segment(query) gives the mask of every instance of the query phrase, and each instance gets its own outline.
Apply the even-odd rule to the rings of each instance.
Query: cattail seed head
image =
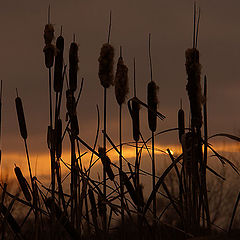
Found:
[[[139,117],[140,105],[139,103],[133,100],[132,103],[132,117],[133,133],[133,137],[136,142],[138,142],[140,137],[140,121]]]
[[[116,99],[119,105],[123,104],[129,91],[128,80],[128,69],[126,65],[124,64],[123,59],[122,57],[119,57],[118,61],[116,74],[115,77],[115,93]]]
[[[66,217],[65,213],[61,210],[58,204],[56,204],[55,200],[52,198],[50,197],[46,199],[45,203],[46,207],[50,210],[50,212],[55,214],[56,218],[58,219],[61,224],[70,235],[72,239],[79,239],[80,237],[78,233],[73,226],[71,222],[69,222],[68,217]]]
[[[56,42],[56,46],[57,50],[63,52],[64,50],[64,40],[63,36],[60,35],[57,39]]]
[[[73,115],[70,119],[71,123],[71,132],[75,138],[79,133],[79,127],[78,122],[77,115]]]
[[[114,56],[114,49],[110,44],[106,43],[104,43],[101,49],[100,56],[98,59],[99,65],[99,70],[98,74],[101,84],[104,88],[108,88],[112,85],[114,84],[113,79],[113,74]]]
[[[103,217],[105,212],[106,212],[106,204],[104,202],[104,198],[102,194],[98,193],[98,209],[99,215]]]
[[[51,68],[53,65],[55,53],[56,52],[55,47],[53,44],[48,44],[44,47],[43,51],[45,55],[45,64],[47,68]]]
[[[55,59],[54,74],[54,91],[57,92],[61,92],[63,87],[63,72],[62,74],[63,66],[63,58],[64,42],[64,38],[61,36],[60,35],[57,39],[56,44],[56,49],[57,47]]]
[[[190,102],[191,115],[192,117],[191,121],[192,127],[201,128],[202,124],[202,100],[201,85],[200,81],[201,75],[201,66],[199,62],[199,51],[195,48],[191,48],[193,49],[187,49],[185,53],[186,60],[185,67],[186,65],[186,70],[188,77],[188,82],[186,88],[187,89]]]
[[[54,39],[54,28],[52,24],[46,24],[45,26],[44,33],[44,38],[46,46],[47,44],[51,44],[53,39]]]
[[[193,150],[194,144],[194,134],[192,132],[188,132],[188,133],[183,134],[181,140],[183,152],[183,160],[184,166],[186,170],[186,173],[190,173],[192,172],[193,158],[193,154],[194,148]]]
[[[18,120],[20,131],[21,135],[23,139],[27,139],[27,131],[26,124],[25,120],[23,107],[22,102],[20,97],[17,97],[15,100],[16,107]]]
[[[135,204],[136,205],[138,205],[138,197],[137,193],[134,188],[132,184],[127,176],[125,172],[122,172],[122,174],[123,184],[125,185],[128,192],[132,200]]]
[[[96,203],[95,199],[94,194],[91,188],[88,190],[88,191],[90,203],[91,204],[92,212],[94,212],[94,215],[97,216],[97,210]]]
[[[58,119],[56,125],[56,131],[55,129],[56,135],[56,156],[58,160],[61,156],[62,152],[62,123],[61,119]]]
[[[184,111],[181,107],[181,109],[179,109],[178,114],[178,123],[179,139],[180,143],[181,143],[181,139],[183,135],[185,132],[185,118]]]
[[[7,208],[2,204],[1,203],[0,211],[2,214],[6,219],[9,225],[15,234],[21,233],[20,232],[21,228],[20,227],[13,216],[9,211],[8,208]]]
[[[70,118],[75,115],[76,115],[76,104],[74,95],[73,90],[72,92],[69,88],[66,92],[66,96],[67,100],[66,105],[68,113],[70,117]]]
[[[105,148],[99,147],[98,150],[103,166],[104,166],[110,180],[113,181],[115,176],[114,175],[114,174],[111,167],[111,162],[110,158],[106,155],[106,151]]]
[[[31,194],[30,194],[26,179],[25,178],[22,173],[19,167],[15,167],[14,170],[19,183],[22,190],[25,198],[27,201],[31,201]]]
[[[151,131],[154,132],[156,131],[157,121],[157,113],[158,97],[157,95],[158,87],[154,81],[150,81],[148,84],[147,98],[147,102],[150,109],[148,109],[148,124]]]
[[[72,42],[70,46],[69,55],[69,82],[70,90],[75,91],[76,91],[77,87],[77,80],[78,62],[78,45],[74,42]]]

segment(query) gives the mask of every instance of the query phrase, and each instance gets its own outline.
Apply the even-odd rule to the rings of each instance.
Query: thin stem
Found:
[[[194,22],[193,31],[193,48],[195,48],[195,39],[196,25],[196,2],[194,2],[194,17],[193,24]]]
[[[197,25],[196,36],[196,44],[195,45],[197,49],[198,40],[199,30],[200,16],[200,10],[199,8],[198,17]]]
[[[154,144],[154,133],[152,130],[152,188],[154,193],[155,185],[155,159]],[[153,223],[154,229],[155,231],[156,219],[156,193],[154,194],[153,203]],[[155,237],[155,234],[154,235]]]
[[[207,111],[207,78],[205,74],[204,79],[204,94],[205,102],[203,106],[204,128],[204,151],[203,170],[203,176],[204,192],[205,208],[207,221],[207,225],[210,230],[211,224],[209,210],[208,198],[206,182],[206,176],[207,158],[208,157],[207,155],[208,137],[208,130]]]
[[[50,24],[50,5],[49,3],[48,12],[48,24]]]
[[[120,176],[120,185],[121,203],[121,239],[125,239],[124,232],[125,231],[124,226],[124,187],[122,177],[122,103],[119,107],[119,137],[120,153],[119,158]]]
[[[106,116],[107,108],[107,101],[106,103],[107,95],[107,88],[104,88],[104,127],[103,142],[103,146],[106,153],[106,136],[107,122]],[[106,173],[105,164],[103,164],[103,191],[104,199],[106,199]],[[106,233],[107,227],[107,221],[106,210],[104,211],[103,222],[103,227],[104,233]]]
[[[136,70],[135,61],[135,57],[134,60],[134,73],[133,71],[134,77],[134,97],[136,97]]]
[[[110,10],[109,24],[108,33],[108,37],[107,42],[109,45],[110,40],[111,30],[112,19],[111,15],[111,11]]]
[[[52,112],[52,96],[51,91],[52,93],[51,80],[51,68],[49,68],[49,96],[50,110],[49,108],[50,112],[50,127],[52,128],[53,127]]]
[[[24,139],[25,149],[27,158],[29,171],[31,183],[32,185],[32,191],[34,187],[32,175],[30,162],[28,148],[26,139]]]
[[[150,72],[150,80],[153,81],[152,78],[152,66],[151,51],[151,35],[149,32],[149,44],[148,48],[149,52],[149,58]]]

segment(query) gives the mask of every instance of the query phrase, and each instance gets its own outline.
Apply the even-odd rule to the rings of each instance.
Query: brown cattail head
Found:
[[[194,162],[193,164],[194,156],[193,158],[194,152],[194,146],[195,136],[193,132],[190,132],[183,134],[181,140],[183,152],[183,162],[185,170],[187,174],[192,174],[193,170],[193,168]]]
[[[61,156],[62,152],[62,123],[61,119],[58,119],[56,125],[55,136],[56,134],[56,156],[58,160]]]
[[[116,99],[119,105],[123,104],[129,91],[128,80],[128,69],[126,65],[124,64],[123,59],[122,57],[119,57],[118,61],[116,74],[115,77],[115,93]]]
[[[150,81],[148,84],[147,98],[148,108],[149,106],[148,113],[148,124],[151,131],[154,132],[156,131],[157,121],[157,113],[158,97],[157,95],[158,87],[154,81]]]
[[[13,232],[17,235],[19,232],[20,234],[21,229],[20,227],[13,216],[9,211],[8,208],[6,208],[2,203],[1,205],[0,212],[6,219]]]
[[[71,123],[71,132],[74,137],[76,137],[79,133],[79,128],[77,115],[73,115],[70,119]]]
[[[112,85],[114,84],[113,79],[113,74],[114,56],[114,48],[108,43],[104,43],[101,49],[100,56],[98,59],[99,65],[99,70],[98,74],[101,84],[104,88],[108,88]]]
[[[202,100],[201,85],[200,81],[201,75],[201,66],[199,62],[199,51],[195,48],[191,48],[193,49],[187,49],[185,53],[186,60],[185,67],[186,65],[186,70],[188,77],[188,82],[186,86],[188,93],[190,103],[191,115],[192,119],[191,120],[191,124],[193,128],[197,128],[200,129],[202,125],[202,106],[201,108]]]
[[[140,105],[136,100],[135,102],[133,98],[132,105],[132,117],[133,133],[133,137],[136,142],[138,142],[140,137],[140,121],[139,117]]]
[[[57,50],[63,52],[64,50],[64,39],[62,35],[61,35],[57,38],[56,42],[56,46]]]
[[[55,46],[52,44],[48,44],[44,47],[43,51],[45,55],[45,64],[47,68],[51,68],[53,65],[55,53],[56,52],[55,50]]]
[[[106,204],[104,202],[104,198],[102,194],[103,193],[98,193],[98,211],[100,216],[103,217],[105,212],[106,212]]]
[[[73,90],[72,92],[69,88],[66,92],[66,96],[67,100],[66,105],[68,113],[70,117],[70,118],[75,115],[76,115],[76,104],[74,95]]]
[[[74,42],[72,42],[70,46],[69,55],[69,82],[70,90],[75,91],[76,91],[77,87],[77,80],[78,62],[78,45]]]
[[[181,107],[181,109],[179,109],[178,114],[178,124],[179,138],[180,144],[181,142],[182,137],[185,132],[185,118],[184,111]]]
[[[138,205],[139,201],[138,200],[138,195],[135,189],[130,181],[130,180],[127,176],[125,172],[122,172],[122,176],[123,184],[125,185],[128,192],[132,200],[135,204],[136,205]]]
[[[88,191],[90,203],[91,205],[92,212],[94,212],[94,215],[97,216],[97,210],[96,203],[95,199],[94,194],[91,188],[90,187]]]
[[[17,97],[15,100],[16,107],[18,120],[19,124],[20,132],[23,139],[27,139],[27,131],[26,124],[25,120],[23,107],[22,102],[20,97]]]
[[[103,166],[104,166],[110,180],[113,181],[115,176],[114,175],[114,174],[111,167],[111,162],[110,158],[106,155],[106,151],[105,148],[99,147],[98,150]]]
[[[50,210],[50,212],[55,214],[56,217],[61,224],[70,235],[72,239],[79,239],[80,237],[78,233],[73,226],[71,222],[69,222],[68,218],[65,214],[61,209],[58,204],[56,204],[55,200],[52,198],[50,197],[46,199],[45,203],[46,207]]]
[[[44,33],[44,37],[45,43],[46,45],[51,44],[53,39],[54,39],[54,28],[52,24],[46,24],[45,26]]]
[[[15,167],[15,169],[14,170],[19,183],[22,190],[25,198],[27,201],[31,201],[31,194],[30,194],[28,185],[26,180],[21,171],[19,167]]]
[[[55,63],[54,72],[54,91],[57,92],[61,92],[63,87],[63,72],[62,74],[63,68],[63,58],[64,42],[64,38],[61,36],[60,35],[57,39],[56,44],[56,49]]]
[[[91,211],[93,223],[96,231],[98,231],[98,227],[97,214],[97,210],[96,203],[95,199],[94,194],[91,188],[90,187],[88,191],[89,197],[89,198],[91,206]]]

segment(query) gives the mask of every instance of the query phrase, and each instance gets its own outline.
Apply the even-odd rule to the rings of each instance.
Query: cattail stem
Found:
[[[156,193],[154,192],[155,186],[155,158],[154,143],[155,145],[154,140],[155,140],[154,137],[154,133],[152,130],[152,188],[154,193],[153,204],[153,223],[154,229],[155,231],[156,220]],[[155,236],[155,232],[154,233],[154,238]]]
[[[75,141],[72,135],[70,135],[71,147],[71,221],[74,226],[75,218],[75,203],[76,195],[75,197],[76,189],[76,184],[75,179],[76,172],[75,167],[76,163],[75,148]]]
[[[49,107],[50,113],[50,123],[51,129],[53,127],[52,114],[52,96],[51,91],[52,93],[51,80],[51,68],[49,68],[49,99],[50,109]]]
[[[208,136],[207,111],[207,78],[205,74],[204,81],[204,94],[205,102],[203,106],[203,110],[204,126],[204,152],[203,167],[203,171],[202,176],[203,174],[204,193],[205,210],[207,222],[207,226],[209,230],[211,228],[211,224],[209,211],[208,198],[206,182],[206,176],[207,158],[207,154]]]
[[[104,87],[104,120],[104,126],[103,143],[103,147],[106,152],[106,136],[107,122],[106,116],[107,108],[107,101],[106,103],[107,95],[107,88]],[[106,169],[104,163],[103,165],[103,189],[104,201],[106,198]],[[104,233],[106,233],[107,227],[107,218],[106,207],[104,212],[103,219],[103,227]]]
[[[28,163],[29,173],[32,186],[32,190],[33,192],[34,185],[32,175],[30,162],[28,148],[26,139],[24,139],[25,149]]]
[[[120,153],[119,158],[120,176],[120,185],[121,203],[121,239],[125,239],[124,230],[125,232],[124,225],[124,189],[122,177],[122,105],[123,104],[119,105],[119,137]]]

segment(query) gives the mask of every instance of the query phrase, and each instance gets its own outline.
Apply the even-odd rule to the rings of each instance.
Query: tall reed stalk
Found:
[[[149,34],[149,47],[148,45],[150,72],[150,81],[148,84],[147,94],[148,114],[148,126],[152,133],[152,190],[155,194],[153,200],[153,226],[154,238],[156,237],[155,233],[156,229],[156,194],[154,190],[155,188],[155,181],[156,177],[155,170],[155,149],[154,132],[156,131],[157,123],[157,117],[156,113],[157,111],[158,99],[157,94],[158,88],[156,84],[153,80],[152,66],[151,51],[151,34]]]
[[[115,94],[117,102],[119,106],[119,144],[120,148],[119,163],[120,188],[121,202],[121,239],[125,239],[124,232],[125,232],[124,225],[124,188],[122,176],[123,169],[122,164],[122,158],[123,154],[122,149],[122,106],[125,101],[127,95],[129,91],[128,80],[128,69],[126,65],[124,64],[122,54],[122,49],[120,46],[120,56],[118,60],[117,69],[115,77]]]
[[[104,101],[103,105],[104,105],[103,117],[104,127],[103,125],[104,130],[103,139],[103,147],[106,152],[106,142],[107,124],[107,88],[114,84],[113,79],[113,75],[114,53],[114,48],[110,45],[111,23],[111,11],[110,13],[109,26],[108,30],[108,34],[107,43],[103,44],[98,61],[99,61],[99,70],[98,74],[102,87],[103,85],[104,91]],[[104,164],[103,166],[103,191],[104,199],[106,199],[107,190],[106,187],[106,170]],[[103,223],[103,228],[105,234],[107,230],[107,215],[106,208],[104,212]]]

